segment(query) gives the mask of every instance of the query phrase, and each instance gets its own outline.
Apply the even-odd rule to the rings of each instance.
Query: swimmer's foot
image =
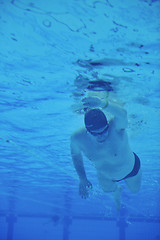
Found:
[[[121,205],[121,194],[122,190],[121,186],[117,186],[117,188],[115,192],[113,192],[113,195],[116,207],[117,211],[120,211]]]

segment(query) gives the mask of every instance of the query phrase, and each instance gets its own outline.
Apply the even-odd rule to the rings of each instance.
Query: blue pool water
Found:
[[[0,110],[1,114],[0,121],[0,228],[0,240],[73,240],[77,239],[92,240],[141,240],[156,240],[160,239],[160,148],[159,140],[160,130],[159,124],[160,112],[160,0],[101,0],[97,1],[87,0],[48,0],[44,1],[28,0],[0,0]],[[78,128],[83,126],[83,103],[85,98],[96,95],[101,98],[104,93],[108,94],[109,98],[118,100],[127,111],[129,124],[127,129],[132,149],[140,156],[143,173],[141,191],[136,194],[130,193],[123,181],[119,183],[123,188],[122,197],[123,207],[120,212],[116,211],[111,194],[104,193],[98,183],[96,172],[91,163],[84,157],[87,176],[93,185],[89,198],[85,200],[81,199],[78,194],[78,178],[73,166],[70,154],[70,135]]]

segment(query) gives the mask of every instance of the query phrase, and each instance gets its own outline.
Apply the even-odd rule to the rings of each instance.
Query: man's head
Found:
[[[92,109],[88,111],[87,111],[85,115],[84,122],[85,120],[85,126],[88,132],[92,134],[94,136],[99,136],[105,133],[106,132],[107,132],[109,126],[108,123],[107,119],[104,113],[99,109]]]

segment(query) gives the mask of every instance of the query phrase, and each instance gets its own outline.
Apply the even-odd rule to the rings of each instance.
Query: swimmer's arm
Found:
[[[73,135],[71,138],[71,154],[73,163],[75,168],[80,180],[82,181],[87,179],[86,174],[84,167],[82,155],[80,150],[78,144],[77,144],[75,139]]]
[[[114,121],[116,125],[116,128],[120,129],[124,129],[127,128],[128,122],[127,115],[127,111],[120,106],[119,104],[114,102],[108,101],[107,105],[103,108],[104,111],[109,112],[114,115]]]
[[[79,194],[81,197],[85,199],[88,198],[89,195],[88,188],[92,188],[92,186],[91,182],[87,179],[84,167],[83,160],[80,149],[79,148],[78,143],[76,143],[76,139],[73,134],[73,136],[71,138],[71,152],[73,163],[78,175],[80,180],[79,187]]]

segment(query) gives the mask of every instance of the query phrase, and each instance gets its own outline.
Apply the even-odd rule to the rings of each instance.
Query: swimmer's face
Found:
[[[105,141],[108,135],[108,131],[109,125],[108,125],[104,127],[93,131],[90,131],[90,134],[94,136],[99,143],[101,143]]]

